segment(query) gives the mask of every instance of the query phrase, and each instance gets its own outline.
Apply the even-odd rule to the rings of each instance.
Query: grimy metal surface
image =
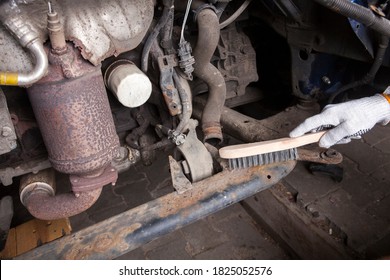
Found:
[[[72,41],[82,52],[83,57],[95,65],[99,65],[105,58],[131,50],[137,47],[144,37],[153,19],[155,0],[55,0],[51,0],[52,6],[59,15],[61,21],[64,25],[65,36],[68,41]],[[18,42],[0,25],[0,59],[0,63],[2,70],[9,71],[29,71],[33,68],[30,55],[24,51]],[[47,15],[48,7],[47,0],[35,0],[33,1],[18,1],[18,8],[20,15],[26,22],[31,24],[44,42],[48,38],[47,23]]]
[[[113,259],[163,235],[178,229],[199,219],[222,209],[270,187],[291,172],[295,166],[295,161],[291,161],[280,164],[230,171],[226,170],[200,182],[194,184],[192,189],[180,195],[175,192],[154,200],[73,234],[44,245],[17,257],[17,259]]]
[[[304,121],[307,118],[319,112],[319,110],[316,106],[307,108],[301,108],[298,106],[294,106],[288,108],[281,112],[273,116],[264,119],[258,120],[226,107],[223,108],[221,118],[221,123],[223,128],[223,132],[236,138],[244,142],[255,142],[287,137],[290,131],[300,123]],[[202,114],[202,108],[206,101],[200,97],[195,97],[194,102],[193,115],[196,119],[200,119]]]
[[[9,152],[17,147],[16,139],[17,139],[15,131],[8,108],[6,98],[3,92],[0,87],[0,155],[4,154]]]

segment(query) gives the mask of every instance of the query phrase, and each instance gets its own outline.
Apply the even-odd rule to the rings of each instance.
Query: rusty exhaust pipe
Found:
[[[102,188],[99,188],[89,191],[77,193],[67,193],[55,195],[55,174],[53,169],[47,169],[35,174],[29,174],[22,177],[20,185],[20,199],[22,203],[35,218],[42,220],[55,220],[76,215],[90,208],[97,200],[101,194]]]
[[[36,183],[32,184],[22,184],[21,199],[32,215],[39,219],[47,220],[56,219],[72,216],[84,211],[94,204],[98,198],[104,185],[109,184],[115,184],[118,175],[116,170],[111,167],[111,162],[119,152],[119,141],[115,128],[100,68],[94,66],[82,58],[79,50],[75,49],[72,44],[67,44],[67,50],[60,54],[49,50],[49,74],[27,90],[32,107],[44,140],[52,167],[62,173],[69,174],[73,193],[55,195],[51,184]]]

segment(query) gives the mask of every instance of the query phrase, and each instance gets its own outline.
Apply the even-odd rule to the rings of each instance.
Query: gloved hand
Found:
[[[377,95],[334,105],[327,105],[321,113],[307,119],[292,131],[290,133],[290,137],[297,137],[311,131],[316,131],[331,127],[334,127],[322,136],[319,142],[320,147],[328,148],[335,144],[347,143],[351,141],[350,139],[354,137],[359,136],[370,130],[375,124],[380,123],[386,125],[390,120],[390,102],[382,95],[377,93]]]

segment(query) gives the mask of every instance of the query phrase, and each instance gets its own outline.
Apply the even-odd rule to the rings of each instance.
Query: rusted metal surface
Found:
[[[327,149],[316,147],[317,148],[312,148],[308,149],[300,148],[297,149],[298,153],[298,160],[304,161],[308,161],[313,162],[325,164],[338,164],[342,162],[343,158],[342,154],[333,149]]]
[[[319,106],[306,104],[307,106],[303,107],[299,105],[287,108],[287,109],[271,117],[261,120],[255,119],[242,114],[229,108],[225,107],[221,118],[221,122],[226,133],[231,135],[244,142],[256,142],[286,137],[292,129],[309,117],[319,112]],[[329,164],[338,164],[342,162],[343,158],[340,153],[333,149],[324,149],[317,147],[313,147],[309,148],[298,148],[298,160]],[[200,118],[201,114],[201,106],[205,103],[203,99],[198,98],[195,100],[194,115],[196,118]]]
[[[174,72],[174,68],[177,64],[173,56],[158,56],[158,63],[160,71],[160,85],[164,99],[167,105],[169,111],[172,116],[178,115],[182,113],[182,107],[179,95],[179,93],[174,84],[173,76]],[[153,46],[152,51],[156,53],[156,56],[163,52],[158,51],[156,46]]]
[[[194,74],[208,85],[209,95],[207,102],[203,110],[202,119],[202,127],[204,135],[204,141],[222,141],[223,138],[220,123],[220,119],[226,96],[226,86],[225,81],[220,71],[214,66],[210,62],[218,44],[220,36],[219,20],[218,17],[214,11],[210,9],[204,9],[197,15],[197,19],[199,32],[198,41],[193,54],[195,58]]]
[[[140,151],[127,146],[121,146],[120,148],[118,157],[115,157],[112,162],[112,166],[116,169],[118,173],[121,173],[126,171],[131,168],[130,167],[134,165],[141,160],[141,155]]]
[[[50,168],[41,171],[35,174],[29,174],[21,177],[20,184],[19,192],[20,196],[20,200],[22,204],[26,206],[26,202],[28,198],[32,195],[37,193],[44,194],[48,196],[55,196],[56,187],[55,174],[54,169]]]
[[[69,193],[60,194],[55,196],[49,196],[46,194],[38,193],[34,193],[29,196],[26,200],[25,205],[29,212],[35,217],[41,220],[46,220],[51,221],[73,216],[83,212],[90,208],[97,200],[101,194],[102,188],[87,192],[83,192],[79,194]]]
[[[94,190],[99,189],[106,185],[111,184],[115,184],[118,178],[118,173],[116,169],[110,165],[103,169],[101,174],[97,176],[89,177],[73,175],[70,176],[70,180],[72,187],[72,191],[76,193],[81,192],[85,192]]]
[[[232,171],[224,171],[212,177],[194,184],[192,189],[181,195],[175,192],[154,200],[73,234],[44,245],[18,257],[18,259],[113,259],[161,236],[180,228],[208,215],[270,187],[294,169],[295,162],[291,161],[281,164],[264,166]]]
[[[20,194],[22,203],[35,218],[42,220],[56,220],[76,215],[90,208],[96,201],[99,198],[102,188],[100,188],[90,191],[74,193],[67,193],[55,195],[55,178],[53,169],[47,169],[35,174],[29,174],[22,177],[20,184]]]
[[[315,106],[308,108],[302,109],[296,106],[290,107],[283,111],[271,117],[265,119],[259,120],[253,118],[242,114],[236,111],[226,107],[223,108],[221,119],[221,123],[226,134],[233,136],[244,142],[256,142],[280,138],[287,137],[290,131],[307,118],[314,115],[319,112],[319,107]],[[204,100],[200,98],[195,98],[194,103],[194,109],[193,114],[197,119],[201,118],[202,107],[204,103]]]
[[[55,65],[50,65],[50,74],[44,78],[38,83],[28,89],[28,94],[48,152],[50,162],[55,169],[66,174],[85,175],[108,165],[112,159],[119,146],[119,142],[116,132],[101,72],[99,67],[95,67],[82,59],[78,51],[68,48],[74,58],[72,71],[67,68],[75,78],[65,80],[61,64],[57,60]]]
[[[131,50],[137,47],[144,37],[153,19],[155,0],[98,0],[52,0],[52,7],[59,13],[60,21],[64,24],[65,38],[70,41],[81,50],[83,57],[95,65],[99,65],[105,58]],[[30,71],[33,67],[30,54],[27,54],[11,35],[0,25],[0,63],[5,71]],[[44,42],[48,38],[47,23],[47,0],[36,0],[34,1],[18,1],[18,7],[21,16],[25,22],[29,23],[32,27],[39,35],[40,39]]]

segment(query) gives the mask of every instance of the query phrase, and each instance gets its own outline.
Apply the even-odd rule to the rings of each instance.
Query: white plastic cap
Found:
[[[122,105],[132,108],[138,107],[144,104],[149,98],[151,94],[152,90],[152,85],[148,77],[134,64],[127,60],[125,63],[118,64],[110,66],[111,70],[110,68],[107,78],[106,76],[106,84],[108,88],[112,91]]]

